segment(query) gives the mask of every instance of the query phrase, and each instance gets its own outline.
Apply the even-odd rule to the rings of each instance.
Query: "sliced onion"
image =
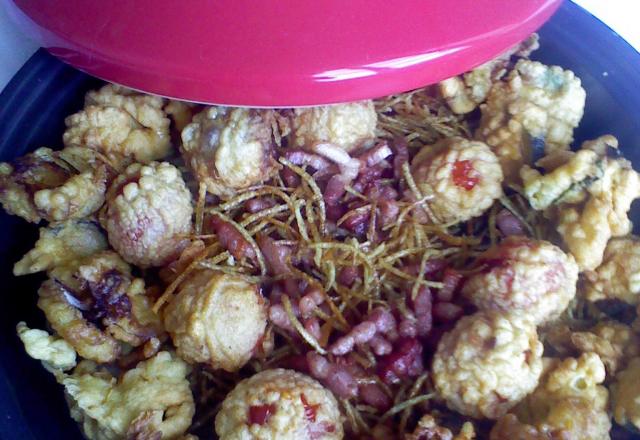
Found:
[[[361,162],[357,159],[351,157],[346,151],[334,144],[328,143],[319,143],[312,147],[314,152],[338,164],[341,174],[350,181],[356,178],[360,169]]]
[[[285,150],[284,157],[292,163],[296,165],[301,166],[307,165],[312,167],[319,171],[323,170],[331,166],[330,162],[322,157],[315,154],[312,154],[303,150],[294,149],[290,150]]]
[[[361,154],[358,158],[364,166],[370,167],[375,165],[393,154],[393,152],[389,146],[387,142],[382,142]]]

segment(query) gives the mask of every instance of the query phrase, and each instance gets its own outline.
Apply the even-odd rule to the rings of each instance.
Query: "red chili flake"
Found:
[[[316,420],[317,413],[318,407],[321,405],[317,404],[313,405],[309,404],[304,393],[299,396],[304,407],[305,415],[308,421],[314,423]]]
[[[453,168],[452,175],[454,184],[458,186],[463,188],[468,191],[474,188],[480,179],[478,174],[474,168],[472,162],[468,160],[464,160],[462,161],[457,161],[453,164]]]
[[[250,406],[249,410],[248,419],[250,425],[254,424],[263,425],[267,423],[271,415],[275,413],[276,409],[275,404],[265,404],[263,405],[254,405]]]

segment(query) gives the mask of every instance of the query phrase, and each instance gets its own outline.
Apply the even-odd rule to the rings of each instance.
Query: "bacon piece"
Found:
[[[281,171],[281,176],[285,184],[290,188],[297,188],[301,183],[301,179],[299,175],[298,175],[292,170],[288,167],[284,167]]]
[[[320,339],[322,334],[320,324],[317,318],[313,317],[304,320],[303,325],[306,331],[310,333],[316,340]]]
[[[292,332],[295,331],[282,304],[274,304],[269,307],[269,320],[276,326]]]
[[[398,332],[400,337],[407,338],[414,338],[418,335],[415,315],[410,318],[406,318],[401,321],[398,326]]]
[[[348,287],[351,287],[358,279],[362,279],[363,275],[363,270],[361,266],[351,266],[347,267],[343,267],[339,272],[337,278],[338,283]]]
[[[384,392],[380,386],[374,383],[368,383],[360,386],[359,390],[359,394],[362,400],[369,405],[374,407],[381,411],[385,411],[391,407],[392,401],[390,397]]]
[[[306,356],[306,359],[308,364],[309,370],[312,376],[318,379],[326,379],[329,375],[331,371],[331,364],[326,358],[319,354],[314,351],[309,351]]]
[[[303,317],[309,316],[318,306],[324,302],[325,298],[323,292],[319,289],[315,287],[309,287],[305,292],[304,296],[300,299],[299,304],[300,311]]]
[[[417,336],[422,338],[428,335],[431,330],[433,321],[432,310],[432,297],[430,289],[426,286],[422,286],[417,293],[416,298],[411,301],[416,318],[415,327],[416,325]]]
[[[388,354],[392,352],[392,344],[383,337],[379,335],[375,335],[369,342],[369,346],[370,345],[375,355],[379,356],[383,356]]]
[[[239,259],[246,258],[253,259],[256,257],[255,252],[251,245],[235,227],[215,215],[210,218],[209,224],[217,236],[220,244],[232,254],[234,258]]]
[[[439,302],[434,305],[433,310],[433,315],[438,321],[445,322],[452,322],[456,320],[461,317],[464,311],[459,305],[447,302]]]
[[[395,222],[400,212],[400,208],[396,200],[392,200],[384,199],[378,202],[378,207],[379,215],[382,226],[385,227]]]
[[[267,267],[270,273],[275,276],[277,275],[290,274],[291,270],[287,263],[292,251],[290,247],[288,246],[277,244],[273,239],[266,235],[260,234],[256,240],[258,245],[264,256]]]
[[[356,180],[353,184],[354,189],[359,192],[364,192],[366,188],[377,180],[381,178],[385,170],[389,168],[389,164],[385,161],[383,161],[373,166],[362,169],[359,173]]]
[[[437,300],[447,302],[452,300],[454,295],[460,286],[461,282],[463,278],[463,275],[454,269],[446,268],[442,280],[443,286],[437,293]]]
[[[408,377],[415,377],[421,374],[424,370],[424,366],[422,356],[423,348],[419,341],[414,338],[403,338],[398,341],[395,349],[391,354],[380,359],[378,366],[378,374],[385,383],[390,384],[396,383]]]
[[[340,397],[347,398],[356,397],[358,394],[358,385],[356,380],[352,373],[346,368],[342,366],[334,364],[326,380],[326,383],[330,390]]]
[[[388,310],[382,307],[378,307],[373,309],[367,318],[371,321],[376,324],[376,329],[383,334],[387,335],[396,331],[396,320],[392,313]]]
[[[275,206],[275,200],[268,198],[253,198],[245,202],[244,206],[247,212],[251,213],[255,213]]]
[[[325,188],[323,196],[325,203],[329,206],[337,206],[340,200],[346,191],[346,186],[349,182],[341,175],[333,175],[329,180]]]

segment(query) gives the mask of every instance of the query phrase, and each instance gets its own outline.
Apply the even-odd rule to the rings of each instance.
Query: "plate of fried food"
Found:
[[[0,377],[3,438],[174,439],[558,439],[593,440],[638,438],[640,420],[640,240],[632,231],[639,212],[633,203],[640,195],[639,153],[640,56],[600,22],[568,2],[538,33],[471,71],[427,87],[377,99],[327,106],[273,109],[201,105],[163,98],[93,79],[39,51],[1,95],[0,186],[3,238],[0,248],[3,288]]]

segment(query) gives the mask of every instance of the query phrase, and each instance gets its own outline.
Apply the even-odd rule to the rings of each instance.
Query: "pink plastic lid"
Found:
[[[522,40],[545,22],[560,4],[560,0],[260,0],[5,0],[9,13],[28,34],[61,60],[97,77],[151,93],[198,102],[248,106],[298,106],[323,104],[372,98],[417,88],[473,68]]]

